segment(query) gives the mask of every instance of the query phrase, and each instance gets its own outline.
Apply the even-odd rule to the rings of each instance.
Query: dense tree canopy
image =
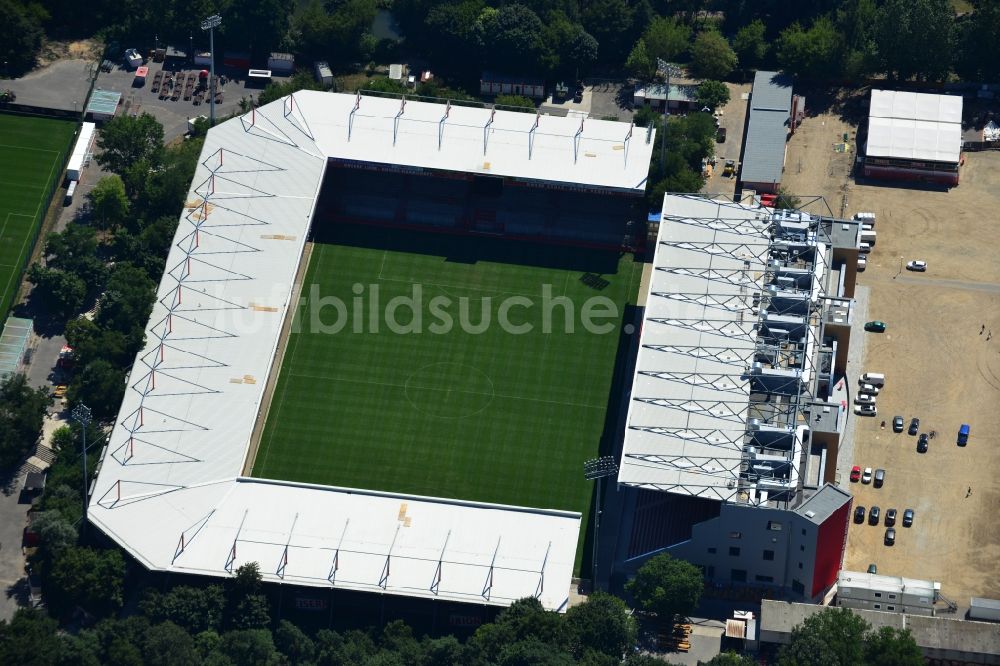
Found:
[[[674,558],[667,554],[662,554],[653,557],[640,567],[634,579],[627,584],[626,589],[645,610],[657,613],[661,617],[668,618],[692,612],[697,605],[704,587],[703,575],[697,567],[685,561]]]
[[[899,631],[888,627],[872,632],[868,623],[850,610],[842,608],[830,608],[812,615],[793,629],[791,643],[780,650],[778,663],[782,666],[851,666],[860,665],[883,666],[918,666],[924,662],[921,652],[908,631]]]
[[[52,401],[46,390],[31,388],[23,374],[13,374],[0,381],[0,468],[8,468],[17,463],[34,448],[46,409]]]
[[[729,75],[736,66],[738,61],[737,56],[725,38],[719,33],[713,30],[705,30],[695,38],[692,48],[692,67],[695,73],[703,78],[722,79]]]
[[[154,117],[146,113],[136,116],[124,114],[117,115],[102,127],[97,144],[100,150],[97,156],[98,163],[103,167],[119,175],[125,175],[138,164],[145,165],[148,170],[160,165],[163,154],[163,127]]]

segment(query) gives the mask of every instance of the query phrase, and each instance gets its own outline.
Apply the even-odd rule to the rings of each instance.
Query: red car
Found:
[[[850,473],[850,482],[858,482],[861,474],[861,470],[860,466],[854,465]]]

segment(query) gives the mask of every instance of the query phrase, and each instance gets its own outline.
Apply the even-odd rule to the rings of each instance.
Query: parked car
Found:
[[[736,171],[736,164],[734,160],[726,160],[724,167],[723,176],[729,178],[735,177]]]
[[[891,527],[886,529],[884,541],[887,546],[891,546],[894,545],[896,534],[895,529]]]
[[[913,523],[914,517],[914,512],[912,508],[905,509],[903,514],[902,525],[905,527],[911,527]]]
[[[859,405],[873,405],[877,402],[875,396],[863,393],[859,393],[861,394],[856,395],[854,402]]]
[[[852,467],[850,474],[850,482],[858,482],[860,478],[861,474],[861,470],[860,466],[856,465]]]
[[[854,412],[856,415],[867,416],[877,416],[877,410],[875,404],[859,404],[854,406]]]
[[[892,509],[887,510],[885,517],[885,525],[888,527],[894,527],[897,517],[897,510],[894,508],[890,508]]]
[[[866,467],[863,472],[861,480],[863,484],[868,484],[872,482],[873,471],[871,467]]]
[[[927,453],[928,447],[929,437],[927,433],[923,433],[919,435],[917,446],[917,451],[920,453]]]
[[[716,138],[717,143],[725,143],[727,136],[727,131],[725,127],[718,127],[717,131]]]
[[[873,486],[877,488],[884,485],[885,477],[885,470],[881,468],[875,470]]]
[[[885,331],[887,327],[885,323],[879,320],[874,320],[866,323],[864,326],[865,331],[872,332],[881,333]]]
[[[875,563],[871,563],[868,567],[867,572],[870,574],[877,574],[877,567]]]
[[[970,432],[970,428],[969,424],[962,424],[959,430],[957,440],[957,444],[960,446],[966,446]]]
[[[869,524],[874,526],[878,525],[881,516],[880,512],[880,508],[877,506],[872,506],[870,510],[869,509],[868,520]]]
[[[859,392],[871,395],[878,395],[880,392],[880,388],[875,386],[871,384],[861,384],[859,388]]]
[[[901,433],[904,429],[904,417],[898,415],[893,418],[892,426],[893,432],[897,433]]]
[[[864,506],[860,505],[855,508],[854,513],[854,519],[855,523],[860,524],[864,523],[866,510]]]
[[[918,434],[920,422],[919,418],[915,417],[911,419],[910,424],[908,430],[908,434],[912,436],[916,436]]]
[[[925,272],[927,269],[927,262],[922,260],[910,260],[906,265],[906,269],[910,271],[921,272]]]

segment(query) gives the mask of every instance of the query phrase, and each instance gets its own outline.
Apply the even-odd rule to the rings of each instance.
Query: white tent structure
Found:
[[[103,454],[90,499],[89,519],[151,570],[226,576],[243,563],[257,561],[266,580],[505,606],[524,596],[536,596],[547,610],[566,608],[581,523],[580,513],[496,505],[242,477],[270,373],[277,372],[276,351],[284,319],[292,306],[293,286],[328,158],[544,180],[586,188],[643,189],[653,136],[620,123],[537,116],[513,112],[308,91],[294,94],[213,128],[208,134],[146,329],[146,344],[135,359],[123,403]]]

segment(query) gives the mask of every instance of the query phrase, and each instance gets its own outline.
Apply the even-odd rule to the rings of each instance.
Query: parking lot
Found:
[[[152,84],[157,71],[164,69],[178,73],[183,72],[196,75],[203,69],[187,63],[157,63],[150,60],[145,63],[149,70],[145,83],[140,86],[135,85],[135,72],[117,65],[111,72],[100,72],[95,88],[123,93],[118,114],[147,112],[157,118],[164,127],[165,140],[169,141],[184,134],[187,130],[187,120],[201,115],[208,116],[210,107],[207,98],[200,104],[195,104],[193,100],[161,98],[157,92],[152,92]],[[261,90],[246,87],[246,70],[233,71],[227,68],[216,68],[217,76],[226,76],[225,83],[219,85],[223,93],[221,103],[216,103],[216,117],[221,119],[239,110],[239,101],[242,97],[257,94]]]
[[[864,338],[863,364],[848,366],[852,391],[862,371],[885,373],[887,381],[877,400],[878,417],[856,417],[852,464],[887,470],[884,488],[851,482],[856,504],[881,507],[883,518],[877,526],[851,524],[845,567],[862,572],[873,562],[880,573],[941,581],[943,594],[957,603],[962,613],[973,596],[1000,598],[995,562],[1000,554],[1000,532],[993,529],[995,511],[1000,507],[1000,441],[1000,337],[1000,288],[1000,263],[996,259],[995,215],[1000,206],[1000,153],[967,153],[959,187],[943,191],[889,184],[857,184],[849,174],[855,152],[835,153],[833,147],[846,131],[853,143],[854,127],[834,112],[808,118],[789,143],[784,184],[794,193],[825,195],[834,214],[875,211],[878,240],[858,283],[869,288],[868,318],[887,322],[886,333],[863,333],[858,321],[854,333]],[[891,419],[896,415],[921,418],[921,433],[933,433],[927,454],[916,452],[917,438],[892,432]],[[896,545],[883,546],[885,510],[898,509]],[[912,258],[928,261],[927,273],[909,273],[902,266]],[[955,445],[960,424],[970,423],[972,431],[968,447]],[[916,515],[913,528],[901,527],[902,510],[913,507]]]
[[[737,179],[723,176],[724,167],[726,160],[733,160],[738,164],[741,158],[742,142],[751,84],[726,84],[730,92],[730,101],[721,108],[722,114],[718,116],[720,127],[726,128],[726,140],[722,143],[715,142],[716,164],[712,175],[708,177],[702,191],[711,194],[719,194],[734,195]]]

